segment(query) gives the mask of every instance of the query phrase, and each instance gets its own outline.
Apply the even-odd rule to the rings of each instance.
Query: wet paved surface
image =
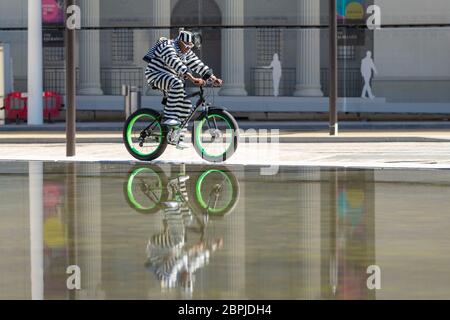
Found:
[[[84,163],[0,162],[0,299],[41,299],[339,299],[450,298],[450,209],[450,170],[365,170],[307,167],[282,167],[276,175],[261,175],[261,167],[228,166],[132,165],[121,163]],[[381,290],[370,290],[367,286],[370,266],[379,266]],[[79,267],[81,290],[68,290],[67,283],[75,286]],[[68,266],[75,266],[75,273],[66,274]]]

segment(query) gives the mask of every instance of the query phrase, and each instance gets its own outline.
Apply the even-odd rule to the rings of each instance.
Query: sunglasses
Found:
[[[194,46],[194,43],[190,42],[191,43],[186,43],[182,41],[181,41],[185,47],[189,48],[190,49],[194,48],[195,44]]]

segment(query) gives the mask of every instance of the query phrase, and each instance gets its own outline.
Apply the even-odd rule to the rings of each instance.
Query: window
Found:
[[[63,62],[64,58],[64,48],[62,47],[44,47],[44,57],[45,63],[52,63]]]
[[[263,29],[259,29],[257,36],[257,66],[266,66],[270,64],[273,58],[274,53],[278,53],[281,60],[282,56],[282,30]]]
[[[134,41],[133,30],[114,30],[112,33],[112,59],[113,63],[129,63],[133,61],[134,51]]]
[[[338,46],[338,59],[341,60],[355,60],[355,47],[353,46]]]

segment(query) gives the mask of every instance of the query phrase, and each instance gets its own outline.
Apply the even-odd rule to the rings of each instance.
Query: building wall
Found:
[[[444,23],[450,23],[450,16],[449,9],[450,5],[447,0],[435,0],[431,1],[411,0],[397,0],[393,1],[389,0],[375,0],[375,4],[382,8],[382,24],[409,23],[435,23],[438,21]]]
[[[384,97],[391,102],[408,102],[413,101],[446,102],[450,101],[450,92],[446,89],[450,84],[450,63],[448,63],[448,54],[450,47],[450,33],[448,28],[425,28],[421,29],[386,29],[374,32],[373,47],[375,63],[379,72],[373,81],[375,96]],[[432,5],[420,0],[374,0],[382,8],[382,24],[409,23],[450,23],[450,3],[446,0],[434,0]],[[124,25],[128,26],[147,25],[152,22],[150,1],[145,0],[100,0],[101,26],[113,26]],[[293,24],[297,23],[298,15],[297,11],[298,0],[245,0],[245,24],[250,25]],[[10,43],[13,60],[14,85],[16,90],[26,91],[27,57],[27,37],[26,30],[14,31],[0,30],[0,41]],[[134,57],[130,62],[119,64],[112,62],[111,49],[112,30],[100,31],[100,40],[101,68],[109,68],[117,66],[144,67],[141,57],[149,44],[145,42],[149,37],[149,30],[134,30]],[[18,0],[14,1],[0,0],[0,28],[13,27],[27,28],[27,0]],[[257,62],[257,28],[249,28],[244,30],[245,48],[245,81],[248,92],[252,95],[253,79],[253,68],[261,67]],[[283,42],[282,63],[283,67],[294,71],[297,67],[297,34],[295,29],[286,28],[281,30]],[[321,68],[328,68],[328,30],[321,30]],[[321,23],[326,25],[328,15],[327,0],[321,0]],[[362,51],[356,55],[354,60],[346,63],[345,68],[358,69]],[[220,10],[224,9],[224,0],[215,0]],[[171,0],[172,11],[180,0]],[[364,48],[370,49],[370,38]],[[205,56],[206,63],[211,59]],[[63,66],[62,60],[59,67]]]
[[[378,96],[388,97],[388,101],[416,102],[421,101],[448,102],[450,98],[449,88],[450,84],[450,66],[448,53],[450,49],[450,33],[448,28],[416,28],[414,29],[383,29],[374,33],[375,61],[379,74],[374,81],[374,86]],[[399,0],[395,1],[377,0],[376,4],[382,8],[382,24],[389,24],[450,23],[450,3],[446,0],[435,0],[431,3],[422,1]]]

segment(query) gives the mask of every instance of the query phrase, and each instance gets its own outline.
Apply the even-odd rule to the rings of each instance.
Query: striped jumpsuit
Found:
[[[186,226],[190,224],[192,220],[192,214],[187,203],[188,199],[188,194],[185,182],[177,182],[180,194],[175,194],[171,196],[172,200],[178,204],[178,206],[172,207],[168,207],[164,209],[164,230],[152,236],[147,245],[147,265],[155,274],[164,286],[170,288],[176,286],[178,274],[185,266],[185,261],[183,251],[186,244]]]
[[[215,240],[204,239],[194,244],[187,244],[187,227],[192,226],[194,221],[193,216],[188,204],[189,198],[186,183],[178,179],[174,179],[169,182],[175,186],[174,192],[170,194],[169,199],[178,204],[177,206],[167,207],[164,210],[163,230],[150,238],[146,247],[147,258],[146,265],[149,270],[153,272],[156,277],[160,282],[162,288],[174,288],[180,286],[190,290],[193,290],[194,273],[208,264],[211,254],[223,246],[223,238],[213,239]]]
[[[147,59],[144,58],[148,63],[145,73],[149,85],[156,87],[167,92],[168,96],[167,104],[164,110],[164,115],[165,119],[173,119],[181,122],[191,114],[192,110],[192,106],[191,101],[187,100],[184,85],[183,77],[189,70],[200,75],[205,80],[209,78],[213,74],[212,70],[202,62],[191,49],[183,55],[180,49],[177,42],[178,41],[161,38],[153,48],[146,55]]]

